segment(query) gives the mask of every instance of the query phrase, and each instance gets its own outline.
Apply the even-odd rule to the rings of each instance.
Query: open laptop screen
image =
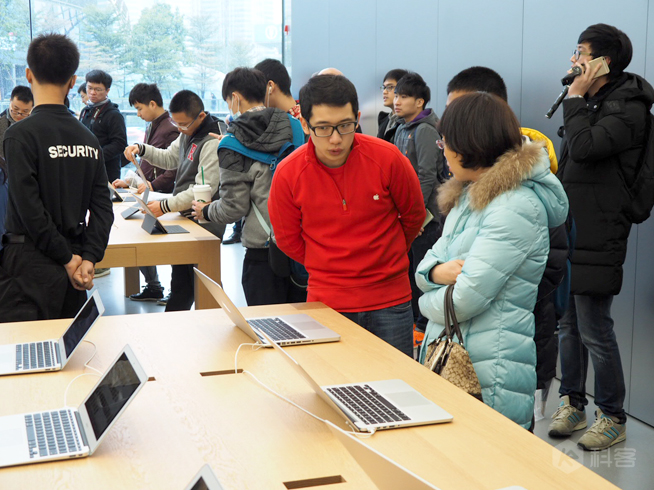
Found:
[[[85,403],[85,407],[95,434],[96,439],[99,440],[103,433],[111,424],[115,418],[140,386],[140,380],[126,354],[123,353],[104,377]]]
[[[100,314],[94,296],[92,295],[77,316],[71,325],[67,330],[63,337],[66,356],[68,359],[81,340],[86,334]]]

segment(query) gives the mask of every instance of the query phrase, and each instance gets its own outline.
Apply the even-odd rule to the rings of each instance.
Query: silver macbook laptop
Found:
[[[325,421],[334,435],[347,449],[377,487],[381,490],[396,490],[400,489],[423,490],[439,490],[438,488],[364,443],[355,436],[344,431],[329,421]]]
[[[357,430],[367,432],[375,430],[450,422],[454,417],[434,403],[426,398],[405,382],[399,379],[325,386],[321,387],[299,363],[277,344],[272,343],[273,347],[280,352],[283,356],[309,384],[320,397],[338,413],[342,414]],[[271,342],[265,333],[260,331],[262,336]]]
[[[53,410],[0,417],[0,467],[89,456],[95,451],[108,431],[147,381],[147,376],[138,362],[130,347],[126,345],[106,373],[78,408],[64,407]]]
[[[246,320],[224,291],[218,284],[196,268],[194,269],[197,276],[235,324],[256,342],[266,344],[265,340],[254,331],[253,327],[264,330],[273,340],[281,345],[288,345],[333,342],[340,340],[340,335],[320,323],[306,314],[297,314],[274,317],[255,318]]]
[[[205,464],[195,476],[185,490],[223,490],[223,488],[208,464]]]
[[[96,289],[87,300],[61,338],[54,340],[16,344],[0,345],[0,375],[31,373],[49,371],[57,371],[63,369],[70,358],[99,317],[105,312],[99,293]]]

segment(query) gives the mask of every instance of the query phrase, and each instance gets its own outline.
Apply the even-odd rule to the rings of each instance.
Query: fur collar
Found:
[[[470,198],[470,208],[475,211],[482,210],[499,195],[516,188],[531,175],[534,166],[544,155],[543,151],[544,141],[526,142],[519,148],[511,150],[499,157],[495,164],[484,173],[477,182],[460,182],[453,178],[439,187],[438,202],[439,210],[445,215],[449,214],[452,208],[457,204],[462,193],[467,187]]]

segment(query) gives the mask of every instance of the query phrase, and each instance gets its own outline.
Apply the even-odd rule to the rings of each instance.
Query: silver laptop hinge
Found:
[[[59,350],[59,343],[55,341],[54,343],[53,341],[53,350],[55,354],[57,363],[60,367],[62,365],[61,358]]]
[[[89,447],[90,447],[86,436],[79,412],[80,411],[76,410],[74,412],[77,422],[79,432],[83,442],[84,446]]]

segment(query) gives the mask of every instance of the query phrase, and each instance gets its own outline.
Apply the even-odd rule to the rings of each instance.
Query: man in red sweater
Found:
[[[300,92],[303,130],[310,136],[309,142],[284,159],[275,172],[268,203],[270,216],[277,244],[289,257],[305,265],[310,275],[307,301],[321,301],[407,354],[412,356],[412,333],[413,319],[408,271],[409,265],[407,253],[425,218],[425,209],[417,176],[410,163],[395,146],[376,138],[356,133],[359,115],[356,88],[347,78],[339,75],[322,75],[311,78]]]

